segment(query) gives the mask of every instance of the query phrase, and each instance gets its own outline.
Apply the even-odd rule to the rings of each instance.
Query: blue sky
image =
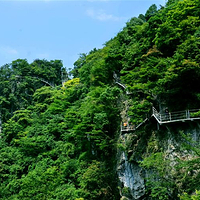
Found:
[[[87,53],[94,48],[102,48],[104,43],[114,37],[125,25],[128,20],[133,17],[137,17],[140,13],[145,14],[146,10],[154,3],[159,7],[159,5],[165,5],[166,0],[120,0],[116,1],[112,0],[81,0],[77,1],[61,0],[0,0],[0,21],[1,25],[0,38],[0,66],[13,61],[19,58],[28,60],[29,63],[36,59],[45,59],[50,60],[59,59],[63,61],[63,65],[67,68],[72,68],[74,63],[78,58],[80,53]]]

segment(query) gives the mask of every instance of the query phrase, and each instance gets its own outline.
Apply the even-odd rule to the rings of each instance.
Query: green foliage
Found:
[[[199,200],[200,198],[200,191],[196,191],[196,194],[190,195],[189,195],[186,193],[185,193],[182,195],[180,195],[180,199],[183,200]]]
[[[71,199],[101,199],[112,200],[119,199],[115,174],[113,170],[116,163],[115,159],[118,135],[121,119],[122,103],[124,96],[123,91],[117,87],[116,81],[124,84],[129,95],[129,102],[127,115],[131,118],[131,122],[137,125],[149,116],[152,105],[157,106],[161,103],[167,104],[170,110],[193,108],[199,108],[200,102],[200,91],[199,87],[200,73],[199,69],[200,55],[200,17],[199,0],[169,0],[165,7],[157,8],[154,3],[147,11],[145,15],[140,15],[129,20],[123,29],[101,49],[94,49],[87,54],[81,54],[70,74],[74,78],[65,82],[61,88],[62,79],[66,72],[60,60],[53,61],[37,60],[30,64],[25,60],[19,59],[0,68],[0,112],[2,127],[0,146],[0,199]],[[163,152],[160,144],[156,137],[151,136],[146,125],[133,136],[131,141],[126,146],[121,145],[121,149],[126,150],[131,147],[134,152],[130,159],[139,161],[143,153],[144,159],[140,164],[143,168],[152,172],[153,177],[148,177],[146,184],[148,197],[152,199],[178,199],[177,193],[182,194],[181,199],[198,199],[199,192],[194,196],[192,192],[199,189],[199,146],[186,139],[186,147],[195,155],[191,160],[183,161],[179,160],[174,168],[170,165],[170,161]],[[127,194],[131,191],[126,187],[123,192]],[[171,170],[171,174],[167,173]]]
[[[144,160],[140,162],[140,165],[150,172],[150,174],[152,174],[147,177],[147,194],[153,198],[151,199],[158,199],[167,200],[172,195],[175,189],[175,185],[173,181],[173,169],[170,165],[170,160],[167,160],[163,152],[155,152],[157,153],[152,153],[148,156],[144,158]],[[174,195],[174,199],[176,198]]]
[[[43,86],[52,86],[61,84],[61,74],[65,71],[62,65],[62,62],[58,60],[52,61],[40,60],[36,60],[30,64],[25,60],[21,59],[17,59],[19,60],[14,61],[10,64],[5,65],[0,68],[0,96],[1,120],[4,122],[10,118],[16,110],[20,109],[24,109],[28,107],[33,101],[33,95],[35,91]]]
[[[107,171],[105,166],[104,163],[101,163],[97,161],[93,161],[88,168],[84,172],[82,177],[80,177],[80,184],[82,188],[86,191],[90,191],[89,192],[86,197],[88,199],[112,199],[110,187],[109,188],[108,182],[110,179],[111,178],[109,172]],[[108,180],[105,182],[106,178]]]
[[[15,158],[23,157],[18,165],[15,159],[3,167],[2,175],[5,183],[0,186],[3,188],[0,197],[3,199],[13,198],[24,199],[74,199],[78,198],[95,199],[115,199],[118,193],[112,191],[110,187],[115,187],[115,180],[112,171],[113,160],[109,160],[108,163],[104,163],[104,158],[112,155],[115,137],[114,133],[117,129],[116,123],[119,121],[119,110],[116,105],[120,92],[118,88],[114,87],[99,87],[93,88],[89,93],[81,94],[85,91],[88,91],[80,82],[78,78],[66,82],[63,87],[58,89],[49,87],[42,87],[33,94],[33,101],[32,105],[22,110],[17,110],[12,117],[4,125],[2,136],[2,151],[9,146],[13,149],[17,148],[16,154]],[[6,172],[6,166],[12,170],[19,168],[14,177],[10,171]],[[1,157],[0,162],[5,162],[5,158]],[[17,182],[11,178],[17,177]],[[9,188],[4,187],[9,183]],[[9,192],[12,187],[13,193]],[[91,159],[95,160],[91,163]]]
[[[195,11],[199,10],[198,7],[199,6],[197,1],[193,0],[185,0],[183,1],[179,1],[175,4],[172,4],[173,8],[171,7],[166,14],[167,20],[158,28],[155,40],[159,50],[168,56],[174,55],[173,54],[177,47],[177,45],[179,45],[186,39],[196,31],[199,25],[199,13]]]
[[[147,194],[153,198],[151,199],[178,199],[179,196],[181,200],[182,199],[199,199],[199,191],[194,196],[194,191],[199,189],[199,158],[200,152],[199,143],[192,140],[190,135],[186,135],[180,132],[179,140],[181,140],[181,147],[180,152],[177,153],[176,159],[165,153],[159,150],[159,142],[162,142],[156,140],[155,136],[150,138],[147,150],[140,164],[144,169],[148,171],[148,175],[146,181],[147,190]]]
[[[154,3],[153,6],[152,4],[146,12],[145,15],[145,19],[148,21],[151,17],[155,15],[157,11],[157,7]]]

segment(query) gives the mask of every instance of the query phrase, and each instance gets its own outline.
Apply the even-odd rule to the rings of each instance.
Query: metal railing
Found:
[[[160,124],[175,122],[183,121],[182,122],[189,120],[200,120],[200,109],[194,109],[182,111],[172,112],[161,113],[159,112],[153,107],[152,110],[152,115],[158,122]],[[147,117],[146,119],[137,125],[135,125],[129,122],[125,122],[121,124],[121,132],[132,132],[136,130],[145,123],[148,119]]]
[[[127,122],[125,122],[121,124],[121,131],[124,132],[134,131],[135,129],[135,125],[132,125],[134,124]]]
[[[125,90],[127,95],[132,94],[132,93],[128,91],[126,86],[125,85],[121,83],[116,81],[115,83],[117,84]]]
[[[153,106],[153,112],[152,117],[153,115],[160,124],[165,123],[175,122],[182,121],[191,120],[200,119],[200,109],[196,109],[181,111],[173,112],[159,113]]]
[[[128,122],[122,123],[121,128],[121,132],[131,132],[136,130],[145,123],[148,119],[147,117],[146,119],[137,125],[133,124]]]

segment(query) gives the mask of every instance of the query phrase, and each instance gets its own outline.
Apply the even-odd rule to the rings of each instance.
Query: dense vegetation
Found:
[[[131,19],[117,36],[106,43],[103,49],[95,49],[87,54],[81,54],[79,59],[74,64],[74,68],[69,75],[74,79],[69,79],[62,85],[62,80],[67,76],[61,61],[36,60],[30,64],[25,60],[17,60],[0,68],[0,112],[2,127],[0,145],[0,199],[8,200],[45,199],[78,199],[102,199],[109,200],[119,199],[115,169],[119,130],[121,119],[120,113],[123,108],[123,99],[130,98],[129,113],[132,118],[132,123],[139,123],[150,112],[152,105],[158,108],[160,104],[166,104],[171,111],[175,110],[200,107],[200,18],[200,0],[169,0],[164,7],[157,8],[154,4],[147,11],[145,15],[140,15]],[[141,165],[145,168],[156,170],[162,182],[149,183],[146,199],[177,199],[180,194],[182,199],[198,199],[199,192],[194,196],[195,190],[200,190],[199,167],[199,145],[194,143],[192,149],[190,145],[184,145],[196,154],[195,159],[178,163],[174,177],[166,176],[172,168],[165,158],[161,149],[153,151],[145,158]],[[121,88],[115,83],[116,79],[126,85],[130,95],[127,97]],[[188,144],[193,143],[183,135],[183,139]],[[154,145],[156,141],[152,139],[149,143]],[[147,133],[141,132],[144,136],[148,139]],[[188,175],[193,170],[193,175]],[[182,168],[184,173],[180,173]]]

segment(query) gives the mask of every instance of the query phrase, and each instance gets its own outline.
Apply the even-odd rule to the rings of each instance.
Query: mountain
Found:
[[[1,121],[0,158],[0,199],[5,200],[47,199],[92,200],[99,199],[103,200],[152,199],[200,199],[200,193],[200,162],[199,158],[200,150],[200,128],[199,124],[200,108],[200,18],[200,2],[196,0],[169,0],[164,7],[157,8],[155,4],[149,7],[145,15],[141,14],[127,22],[125,27],[113,38],[105,43],[103,49],[93,49],[87,54],[81,54],[70,73],[66,72],[60,60],[51,61],[37,60],[30,64],[25,60],[17,60],[0,68],[0,111]]]

